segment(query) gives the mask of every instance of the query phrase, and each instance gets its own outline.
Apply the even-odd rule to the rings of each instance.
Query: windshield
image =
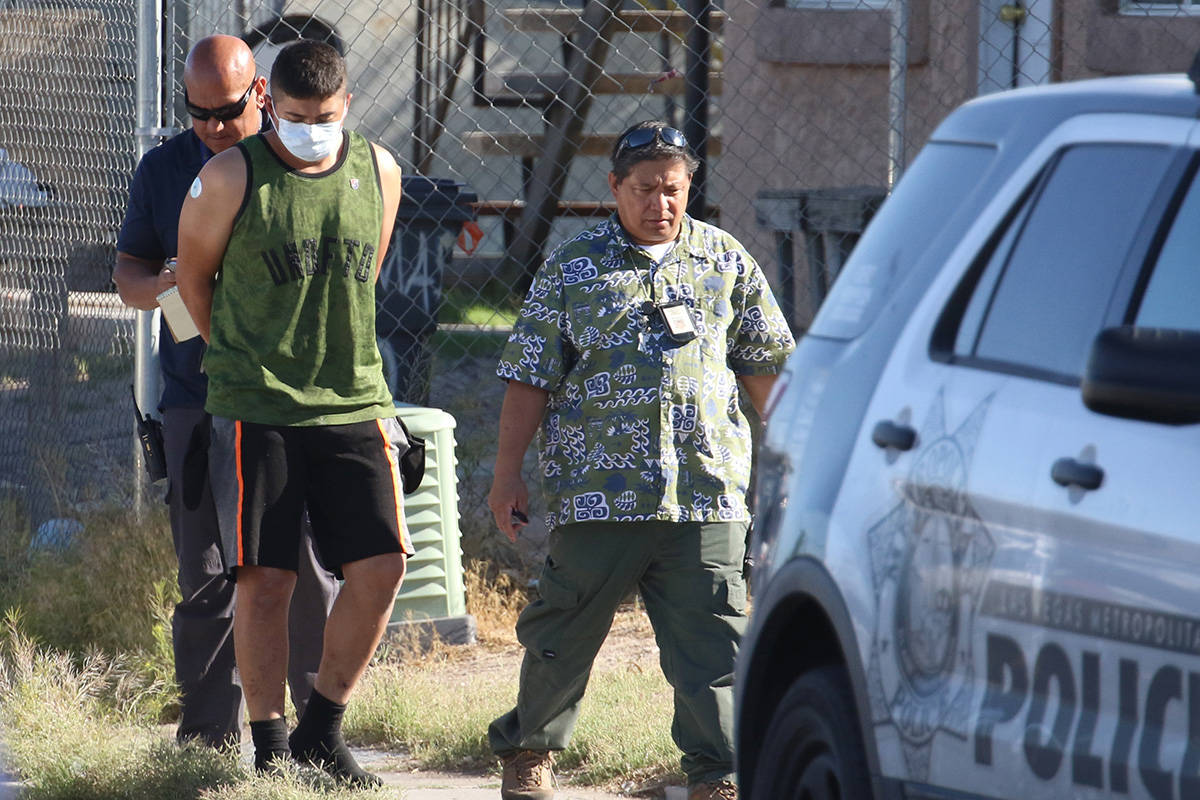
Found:
[[[996,153],[995,148],[987,145],[934,142],[925,147],[869,225],[834,284],[809,331],[813,335],[837,339],[853,339],[865,331],[895,287],[900,276],[909,274],[915,261],[952,220],[971,220],[988,198],[975,191]]]

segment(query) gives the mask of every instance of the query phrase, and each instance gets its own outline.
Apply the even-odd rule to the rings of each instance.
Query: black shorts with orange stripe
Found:
[[[399,459],[408,443],[395,418],[325,426],[273,426],[214,417],[209,471],[219,516],[223,560],[228,574],[236,580],[236,569],[243,566],[266,566],[296,571],[298,563],[300,520],[307,507],[316,546],[323,563],[341,579],[341,565],[387,553],[414,554],[405,521]]]

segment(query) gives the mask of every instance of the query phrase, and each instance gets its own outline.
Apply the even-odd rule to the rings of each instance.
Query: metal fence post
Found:
[[[162,83],[162,0],[140,0],[138,10],[137,44],[136,135],[136,154],[138,159],[155,146],[161,133]],[[159,392],[159,370],[153,324],[153,312],[138,311],[135,330],[134,374],[135,396],[139,407],[145,412],[155,408]],[[134,430],[131,444],[134,455],[132,462],[134,508],[139,519],[143,511],[143,470],[140,464],[140,446]]]
[[[693,175],[687,211],[690,215],[701,220],[708,220],[707,182],[709,121],[708,106],[710,97],[709,74],[711,59],[711,14],[713,7],[710,0],[690,0],[686,4],[687,11],[695,21],[686,35],[685,110],[684,131],[689,144],[700,164]]]
[[[907,89],[906,85],[908,58],[909,0],[891,0],[892,27],[889,80],[888,189],[893,188],[905,169],[905,160],[907,100]]]

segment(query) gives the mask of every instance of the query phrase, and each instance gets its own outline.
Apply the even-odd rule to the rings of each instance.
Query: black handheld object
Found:
[[[517,509],[511,509],[511,518],[514,524],[520,522],[518,523],[528,524],[529,520],[528,516],[523,512]]]
[[[151,481],[156,482],[167,477],[164,442],[161,423],[147,415],[143,416],[138,405],[134,388],[131,384],[131,395],[133,399],[136,426],[145,468]]]

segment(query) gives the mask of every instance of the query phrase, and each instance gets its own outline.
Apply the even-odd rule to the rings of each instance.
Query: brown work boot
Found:
[[[530,750],[520,750],[502,757],[503,768],[501,794],[502,800],[554,800],[554,778],[552,770],[552,758],[550,753]]]
[[[726,780],[696,784],[689,787],[688,794],[688,800],[738,800],[738,794],[737,787],[732,783]]]

